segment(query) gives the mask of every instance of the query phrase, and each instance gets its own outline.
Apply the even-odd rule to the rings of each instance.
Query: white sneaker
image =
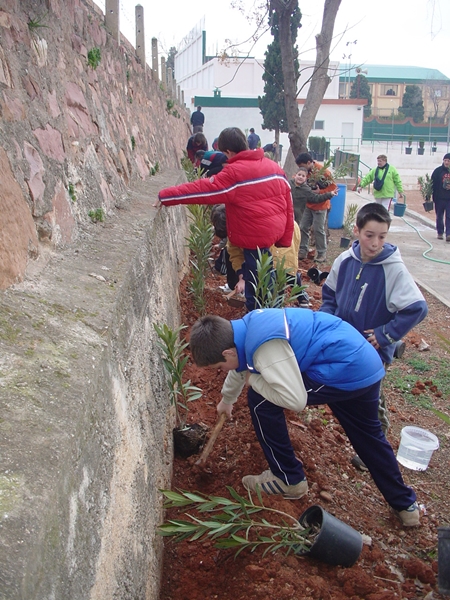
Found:
[[[224,293],[228,293],[232,291],[228,284],[223,285],[225,286],[218,286],[218,289],[222,291]]]

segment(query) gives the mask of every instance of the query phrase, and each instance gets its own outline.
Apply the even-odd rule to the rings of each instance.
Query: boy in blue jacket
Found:
[[[402,260],[399,249],[386,241],[391,222],[390,214],[382,204],[370,203],[363,206],[357,213],[355,231],[358,238],[349,250],[343,252],[334,262],[330,272],[322,288],[322,304],[320,311],[335,315],[353,325],[378,352],[384,365],[392,362],[397,342],[427,315],[428,309],[424,298]],[[384,433],[388,432],[389,420],[384,398],[380,396],[379,416]],[[356,456],[352,462],[359,468],[364,468]]]
[[[418,526],[419,512],[415,492],[404,484],[393,450],[383,433],[377,416],[380,381],[384,375],[384,368],[376,351],[353,327],[335,316],[306,309],[288,308],[284,309],[256,309],[241,319],[231,322],[218,316],[210,315],[200,318],[192,327],[189,344],[194,362],[199,366],[208,366],[228,373],[222,389],[222,399],[217,407],[218,413],[231,417],[232,408],[246,383],[248,387],[248,402],[254,429],[269,466],[262,474],[243,476],[242,483],[247,490],[283,495],[286,499],[299,499],[307,493],[308,485],[301,461],[296,457],[288,433],[284,412],[285,408],[299,412],[307,405],[328,404],[344,429],[351,443],[364,460],[378,488],[405,526]]]

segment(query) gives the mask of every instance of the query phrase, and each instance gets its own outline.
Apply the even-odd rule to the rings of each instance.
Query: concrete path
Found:
[[[434,220],[411,210],[407,209],[403,218],[393,215],[388,241],[398,246],[405,264],[417,283],[450,308],[450,243],[437,239]],[[346,198],[346,204],[355,203],[361,206],[369,202],[373,202],[373,197],[363,192],[361,194],[348,190]]]

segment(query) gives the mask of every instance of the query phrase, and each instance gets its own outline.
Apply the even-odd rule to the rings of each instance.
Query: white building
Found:
[[[200,105],[205,116],[204,132],[210,145],[224,127],[236,126],[247,132],[252,126],[261,138],[262,145],[272,142],[274,138],[273,132],[262,130],[262,118],[258,105],[258,97],[263,95],[264,82],[262,78],[264,59],[233,57],[206,57],[206,35],[202,20],[191,31],[180,44],[175,59],[175,76],[177,83],[183,92],[187,107],[194,111],[196,106]],[[358,149],[362,131],[364,100],[339,99],[339,62],[330,62],[329,71],[331,81],[318,112],[311,135],[328,138],[333,149],[337,147],[347,151],[354,151]],[[314,65],[310,62],[301,62],[299,85],[308,80]],[[309,82],[300,90],[298,103],[300,112],[309,88]],[[282,133],[279,141],[286,150],[289,146],[287,134]]]

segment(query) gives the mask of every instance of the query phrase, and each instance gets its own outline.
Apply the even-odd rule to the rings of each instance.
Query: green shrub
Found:
[[[97,69],[97,68],[100,63],[101,59],[101,53],[100,48],[96,47],[95,47],[88,51],[87,59],[88,57],[88,64],[93,70]]]
[[[69,182],[68,188],[68,192],[70,197],[73,202],[76,202],[76,196],[75,189],[73,184]]]
[[[88,215],[94,223],[99,222],[103,222],[105,219],[105,213],[103,209],[104,208],[98,208],[94,210],[89,210]]]

